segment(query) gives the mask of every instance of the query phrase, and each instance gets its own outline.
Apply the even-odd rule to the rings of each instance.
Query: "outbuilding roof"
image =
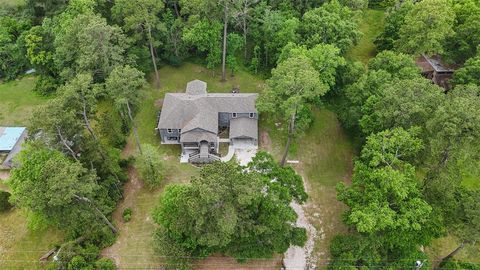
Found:
[[[21,138],[26,129],[25,127],[0,127],[0,151],[10,151],[14,148],[17,143]]]

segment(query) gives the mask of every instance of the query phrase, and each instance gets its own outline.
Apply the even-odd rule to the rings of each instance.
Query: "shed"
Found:
[[[25,127],[0,127],[0,164],[5,168],[12,168],[12,160],[17,153],[21,151],[21,145],[27,136],[27,132]]]

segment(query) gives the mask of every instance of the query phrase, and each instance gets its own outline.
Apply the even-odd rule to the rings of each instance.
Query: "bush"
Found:
[[[9,210],[14,206],[8,201],[11,194],[5,191],[0,191],[0,212],[4,212]]]
[[[163,158],[162,156],[155,147],[149,144],[143,144],[142,146],[143,154],[137,157],[136,163],[140,176],[142,180],[148,188],[152,190],[157,187],[163,179],[165,170],[163,163]]]
[[[123,211],[122,215],[124,223],[125,222],[129,222],[131,220],[132,214],[132,209],[130,208],[125,208]]]
[[[95,263],[95,269],[100,270],[115,270],[116,268],[116,266],[114,262],[110,259],[107,258],[103,258],[99,260]]]

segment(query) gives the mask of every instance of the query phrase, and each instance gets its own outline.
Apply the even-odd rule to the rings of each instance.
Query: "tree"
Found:
[[[402,127],[407,129],[414,126],[424,127],[426,122],[430,119],[432,115],[443,100],[443,93],[442,89],[423,78],[417,78],[415,79],[393,80],[384,85],[376,95],[370,96],[362,107],[363,116],[360,120],[360,125],[363,133],[366,135],[395,127]]]
[[[25,207],[35,213],[44,216],[55,225],[89,229],[99,217],[116,234],[116,229],[109,221],[96,203],[95,196],[98,186],[95,182],[97,177],[94,171],[83,168],[79,162],[69,160],[61,153],[55,150],[51,150],[38,144],[30,143],[25,146],[18,156],[19,167],[13,169],[9,183],[12,190],[12,201],[21,207]]]
[[[281,54],[278,60],[280,62],[290,57],[295,56],[303,55],[308,57],[311,61],[313,66],[317,71],[320,75],[319,80],[323,83],[327,85],[331,88],[335,86],[335,77],[338,68],[345,65],[346,63],[345,59],[340,55],[340,50],[336,47],[332,45],[328,44],[319,44],[308,50],[305,46],[299,46],[292,43],[288,43],[283,49]]]
[[[386,86],[391,84],[398,79],[412,79],[420,77],[420,71],[411,57],[404,54],[388,51],[384,51],[379,53],[376,57],[370,60],[368,64],[368,72],[362,75],[358,80],[351,84],[346,86],[344,91],[346,100],[345,108],[341,111],[339,115],[345,126],[358,132],[359,125],[359,121],[363,116],[365,112],[362,108],[370,97],[378,97],[382,95],[383,90]],[[342,74],[343,79],[346,74]]]
[[[125,109],[133,129],[134,134],[139,152],[142,154],[142,150],[138,133],[137,128],[132,115],[134,110],[140,105],[141,97],[141,90],[146,84],[143,73],[134,68],[127,65],[123,67],[116,67],[111,73],[107,79],[105,85],[106,91],[111,98],[113,99],[118,110],[124,115]]]
[[[385,25],[383,30],[379,36],[375,38],[374,43],[378,51],[389,50],[393,50],[395,44],[399,38],[400,27],[404,24],[406,15],[413,7],[413,1],[404,1],[402,2],[398,2],[398,4],[388,10],[386,14],[385,21]]]
[[[154,68],[157,87],[160,87],[160,81],[155,54],[155,47],[159,45],[159,42],[154,39],[153,31],[163,31],[164,27],[160,20],[158,15],[164,7],[163,1],[149,0],[116,0],[112,10],[113,17],[118,21],[123,22],[123,28],[127,31],[133,32],[133,38],[139,42],[144,39],[148,42],[152,63]]]
[[[227,55],[227,65],[230,67],[231,71],[231,76],[234,76],[234,72],[238,69],[238,64],[237,55],[241,49],[245,46],[244,41],[241,36],[235,33],[230,33],[227,38],[228,42],[229,49]]]
[[[286,59],[279,64],[276,68],[272,70],[272,76],[267,82],[267,89],[259,98],[257,102],[258,110],[264,113],[269,113],[278,117],[288,124],[288,138],[287,142],[281,163],[282,167],[285,164],[292,138],[295,134],[300,133],[306,128],[299,119],[299,113],[307,106],[308,102],[312,102],[314,98],[324,95],[328,90],[328,86],[320,82],[320,75],[314,68],[310,59],[305,56],[301,55]]]
[[[162,156],[159,154],[157,149],[151,145],[145,143],[142,147],[142,154],[137,157],[137,161],[136,166],[138,169],[142,180],[146,185],[149,189],[153,189],[157,187],[161,182],[164,178],[165,170],[164,166],[162,162]]]
[[[265,66],[271,66],[275,64],[281,52],[282,48],[290,42],[295,43],[299,40],[298,30],[300,23],[298,19],[294,17],[288,17],[277,10],[265,9],[262,15],[261,34],[260,38],[263,40],[264,46]]]
[[[7,80],[12,80],[24,72],[28,66],[28,62],[25,56],[24,49],[24,41],[23,34],[30,27],[30,23],[26,19],[15,18],[11,16],[0,16],[0,77],[1,77]]]
[[[182,38],[185,25],[182,18],[176,17],[172,14],[171,10],[168,10],[163,14],[162,19],[166,28],[164,35],[165,44],[164,45],[165,53],[164,57],[173,65],[178,65],[185,56],[186,50],[184,42]]]
[[[183,36],[183,40],[188,44],[197,48],[200,52],[207,53],[207,68],[214,69],[220,62],[220,50],[221,24],[217,21],[209,22],[205,20],[200,20],[193,25],[184,30]]]
[[[343,253],[356,258],[350,263],[355,265],[357,260],[360,265],[377,264],[383,261],[394,264],[413,254],[418,254],[418,246],[427,244],[441,232],[436,216],[433,212],[433,208],[423,199],[415,174],[415,169],[409,162],[413,160],[423,147],[423,142],[417,137],[418,129],[405,130],[401,128],[390,129],[369,136],[361,152],[359,160],[355,164],[352,185],[347,187],[341,182],[337,187],[339,200],[346,204],[349,208],[344,215],[345,222],[358,232],[352,236],[347,236],[340,242],[332,244],[332,254],[336,257],[340,257],[335,264],[341,263]],[[349,239],[353,241],[349,243],[344,241]],[[354,247],[361,248],[355,251]]]
[[[333,0],[324,4],[320,7],[307,11],[303,16],[300,29],[304,42],[307,47],[311,48],[320,43],[331,44],[339,48],[344,53],[347,49],[358,41],[360,37],[357,24],[354,19],[352,11],[347,7],[341,5],[337,0]]]
[[[444,52],[444,44],[445,40],[454,34],[453,26],[455,15],[449,0],[425,0],[416,3],[410,11],[406,15],[403,25],[400,27],[399,38],[395,43],[395,47],[405,53],[417,55],[423,53],[431,55]]]
[[[452,2],[456,20],[454,25],[455,33],[453,37],[446,40],[446,46],[445,57],[446,59],[459,64],[463,63],[468,59],[475,56],[478,51],[478,46],[480,43],[480,3],[473,0],[456,0]]]
[[[126,38],[119,27],[108,25],[105,19],[93,14],[82,14],[77,16],[72,20],[67,20],[57,29],[63,29],[56,35],[55,42],[56,53],[54,57],[56,65],[64,80],[68,80],[74,77],[79,73],[88,72],[94,76],[95,81],[103,81],[108,74],[113,70],[115,66],[120,65],[124,63],[124,55],[127,44]]]
[[[480,86],[480,52],[478,55],[474,57],[467,60],[462,68],[456,70],[453,76],[452,82],[454,85],[465,84],[475,84],[479,86]]]
[[[176,184],[167,186],[153,214],[155,222],[160,225],[160,230],[156,232],[157,240],[162,239],[171,247],[168,251],[183,255],[181,260],[185,261],[185,257],[204,257],[216,252],[221,252],[241,260],[270,257],[274,253],[281,253],[286,251],[291,244],[302,246],[306,239],[305,230],[295,226],[296,214],[290,206],[288,201],[280,199],[275,189],[270,189],[269,183],[273,181],[255,172],[246,172],[244,168],[234,163],[215,163],[203,167],[199,176],[192,179],[191,184],[184,185]]]

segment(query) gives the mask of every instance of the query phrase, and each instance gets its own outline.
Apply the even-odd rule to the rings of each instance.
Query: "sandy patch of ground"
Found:
[[[4,170],[0,171],[0,180],[7,180],[9,178],[10,174],[10,172],[8,171],[2,171]]]
[[[265,151],[270,152],[272,151],[272,142],[270,137],[268,133],[269,132],[263,131],[260,134],[260,145]]]

